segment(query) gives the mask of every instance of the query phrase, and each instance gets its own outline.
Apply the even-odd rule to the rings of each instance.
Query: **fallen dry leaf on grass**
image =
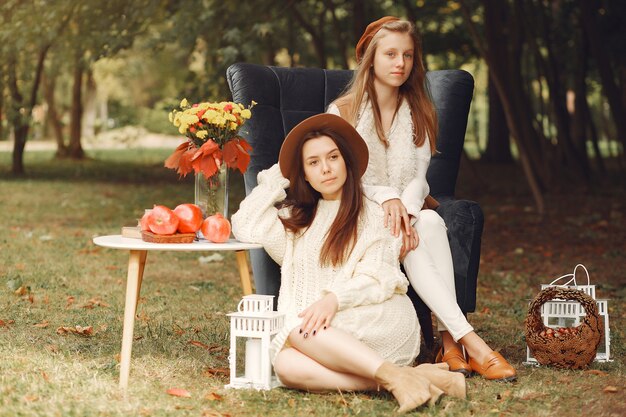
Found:
[[[609,374],[605,372],[604,371],[592,369],[593,370],[587,370],[583,372],[586,374],[590,374],[600,376],[606,376]]]
[[[14,295],[23,296],[30,293],[30,287],[26,286],[21,286],[13,292],[16,294]]]
[[[204,417],[231,417],[231,414],[227,413],[221,413],[215,410],[204,410],[201,416]]]
[[[609,385],[609,386],[604,387],[603,392],[608,393],[616,393],[620,390],[619,389],[618,387]]]
[[[67,297],[66,305],[66,309],[70,307],[74,302],[76,297],[70,296]]]
[[[223,400],[223,396],[213,392],[209,392],[211,393],[206,394],[204,398],[205,399],[209,401],[219,401]]]
[[[94,335],[93,328],[92,326],[88,326],[84,327],[77,325],[74,327],[68,327],[64,326],[57,328],[56,332],[61,335],[70,334],[74,334],[82,336],[86,336],[88,337]]]
[[[109,307],[109,304],[108,304],[104,302],[98,297],[94,297],[90,299],[83,305],[80,307],[85,308],[92,309],[97,306],[100,307]]]
[[[178,397],[189,398],[192,396],[190,392],[184,389],[178,388],[170,388],[165,392],[169,395]]]
[[[13,324],[14,324],[14,320],[4,320],[0,319],[0,327],[8,327]]]
[[[49,377],[46,372],[42,371],[41,372],[42,378],[47,382],[49,382]]]
[[[201,342],[194,340],[190,340],[188,343],[197,347],[198,347],[209,350],[209,346]]]
[[[47,320],[44,320],[41,322],[33,325],[33,327],[44,328],[48,327],[49,323]]]
[[[231,369],[227,368],[217,367],[219,368],[207,368],[204,373],[209,376],[213,377],[214,376],[222,375],[226,377],[230,377],[230,370]]]

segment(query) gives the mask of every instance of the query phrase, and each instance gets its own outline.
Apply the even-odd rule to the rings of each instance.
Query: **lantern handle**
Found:
[[[549,285],[566,286],[571,285],[569,284],[573,282],[573,286],[577,286],[576,277],[576,272],[579,267],[582,267],[585,272],[587,279],[587,285],[590,285],[590,279],[588,271],[584,265],[582,264],[577,264],[574,269],[573,273],[563,275],[553,280]],[[563,284],[556,284],[556,282],[567,277],[571,277],[570,280]]]

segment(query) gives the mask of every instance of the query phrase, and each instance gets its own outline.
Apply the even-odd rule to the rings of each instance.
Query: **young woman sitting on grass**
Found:
[[[408,282],[398,266],[402,238],[393,237],[383,225],[383,210],[378,204],[364,197],[360,180],[367,167],[368,159],[367,145],[353,127],[339,116],[322,114],[304,120],[288,134],[281,148],[278,164],[258,174],[258,185],[242,202],[239,210],[232,218],[234,235],[241,241],[259,243],[281,267],[282,277],[277,309],[286,315],[286,327],[272,340],[271,353],[276,374],[285,386],[309,391],[340,390],[375,390],[383,387],[394,395],[403,413],[428,402],[433,403],[444,393],[465,399],[465,381],[462,375],[448,371],[447,364],[410,366],[419,352],[419,326],[412,304],[406,294]]]

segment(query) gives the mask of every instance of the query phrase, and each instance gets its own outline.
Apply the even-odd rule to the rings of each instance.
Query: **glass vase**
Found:
[[[203,218],[219,213],[228,219],[229,178],[228,168],[226,164],[222,164],[218,172],[211,177],[207,178],[201,173],[195,173],[195,189],[194,202],[202,209]],[[204,238],[200,230],[196,233],[199,240]]]

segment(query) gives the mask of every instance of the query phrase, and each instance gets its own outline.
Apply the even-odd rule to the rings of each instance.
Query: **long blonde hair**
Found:
[[[334,102],[338,107],[347,106],[347,121],[355,127],[358,120],[360,110],[366,94],[372,106],[376,130],[379,138],[386,147],[388,143],[382,125],[381,114],[374,85],[374,72],[373,63],[379,40],[385,36],[383,29],[389,31],[409,34],[413,40],[414,48],[413,66],[409,77],[400,87],[398,104],[394,116],[397,112],[403,99],[408,101],[411,112],[413,127],[413,140],[416,146],[421,146],[428,137],[432,154],[436,151],[437,119],[435,108],[426,91],[425,84],[425,67],[422,60],[422,51],[421,42],[413,23],[401,20],[388,22],[382,25],[380,30],[374,35],[361,60],[356,68],[352,79],[346,88],[345,93]]]

